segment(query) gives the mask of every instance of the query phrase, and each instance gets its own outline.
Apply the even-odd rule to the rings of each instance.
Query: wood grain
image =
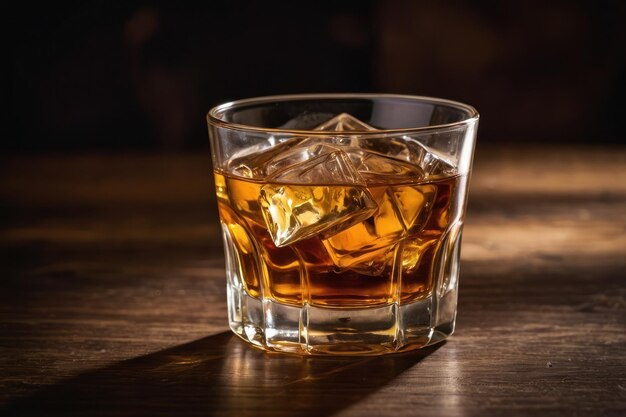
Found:
[[[576,415],[620,416],[626,414],[626,148],[505,148],[477,149],[464,240],[458,328],[449,342],[416,353],[372,358],[306,358],[258,352],[229,334],[226,321],[223,259],[207,155],[73,155],[4,157],[0,164],[0,414],[14,416],[166,416],[267,416],[315,415],[358,416],[479,416]]]

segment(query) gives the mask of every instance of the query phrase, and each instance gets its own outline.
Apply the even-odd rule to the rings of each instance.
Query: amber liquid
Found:
[[[221,220],[235,247],[237,273],[247,294],[257,298],[269,298],[283,304],[300,305],[306,302],[311,305],[350,308],[388,304],[394,302],[407,303],[427,297],[433,290],[433,274],[442,256],[441,243],[452,223],[459,222],[464,197],[460,191],[465,189],[466,176],[453,176],[422,181],[395,183],[391,182],[367,183],[367,189],[377,204],[377,211],[368,218],[340,231],[324,232],[281,247],[276,246],[268,230],[260,199],[262,187],[267,186],[267,182],[232,176],[215,170],[215,180]],[[317,187],[335,187],[328,184],[306,185],[313,194]],[[303,185],[278,184],[282,187],[303,187]]]

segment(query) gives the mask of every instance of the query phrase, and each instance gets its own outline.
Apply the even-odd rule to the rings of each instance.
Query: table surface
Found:
[[[504,148],[478,149],[463,244],[457,332],[445,343],[412,353],[368,358],[317,358],[264,353],[247,346],[227,330],[224,267],[207,154],[184,155],[104,154],[3,157],[0,168],[0,415],[154,416],[275,416],[312,415],[361,416],[622,415],[626,414],[626,148]]]

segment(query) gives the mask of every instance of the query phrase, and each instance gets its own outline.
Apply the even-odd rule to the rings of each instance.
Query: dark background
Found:
[[[438,96],[474,104],[481,114],[480,143],[538,142],[543,143],[621,143],[624,137],[619,132],[626,94],[626,7],[619,1],[432,2],[403,0],[377,1],[255,2],[67,2],[5,6],[5,50],[9,52],[8,124],[0,148],[4,152],[32,152],[141,149],[168,150],[208,149],[204,116],[210,107],[223,101],[259,95],[313,92],[386,92]]]

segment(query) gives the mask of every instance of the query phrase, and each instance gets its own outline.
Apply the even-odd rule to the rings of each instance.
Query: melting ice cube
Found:
[[[386,180],[390,179],[397,180],[406,180],[417,181],[425,178],[425,173],[420,167],[410,163],[375,152],[368,151],[360,148],[350,147],[346,151],[359,173],[367,180],[374,182],[377,180]]]
[[[369,188],[379,209],[372,216],[351,227],[329,236],[324,236],[323,243],[334,262],[339,268],[356,270],[358,272],[370,271],[370,275],[375,275],[380,272],[380,260],[385,258],[397,242],[409,235],[418,233],[423,227],[429,217],[436,194],[436,187],[430,184],[423,185],[383,186]]]
[[[228,170],[233,174],[247,178],[263,178],[267,176],[267,167],[270,162],[298,144],[302,140],[299,138],[292,138],[279,143],[273,143],[269,141],[251,148],[246,149],[241,153],[234,156],[228,163]]]
[[[268,178],[268,183],[261,188],[260,202],[268,229],[276,246],[280,247],[310,237],[330,229],[341,230],[370,217],[376,210],[376,205],[362,178],[346,154],[340,150],[328,153],[324,153],[309,160],[292,165]]]
[[[396,138],[364,138],[359,141],[359,148],[381,154],[393,159],[405,161],[412,165],[420,168],[426,176],[438,176],[456,173],[455,165],[446,158],[446,157],[435,150],[428,147],[417,140],[409,137],[404,137],[400,139]]]
[[[444,156],[416,140],[411,138],[406,138],[404,142],[407,149],[403,156],[408,161],[419,166],[423,169],[427,176],[438,176],[456,173],[456,167]]]
[[[296,146],[276,156],[267,162],[264,168],[264,172],[270,176],[276,176],[279,171],[288,171],[302,163],[332,153],[341,152],[338,148],[322,143],[309,138],[303,140]],[[306,177],[301,177],[301,174],[296,174],[298,182],[306,181]],[[290,176],[287,174],[281,176],[283,183]],[[324,177],[311,179],[318,181],[325,177],[325,172],[319,172]],[[335,168],[346,165],[339,163]],[[314,172],[307,174],[313,176]],[[333,178],[327,178],[329,181]]]
[[[317,126],[314,130],[327,131],[372,131],[377,129],[363,122],[347,113],[342,113],[336,116]]]

